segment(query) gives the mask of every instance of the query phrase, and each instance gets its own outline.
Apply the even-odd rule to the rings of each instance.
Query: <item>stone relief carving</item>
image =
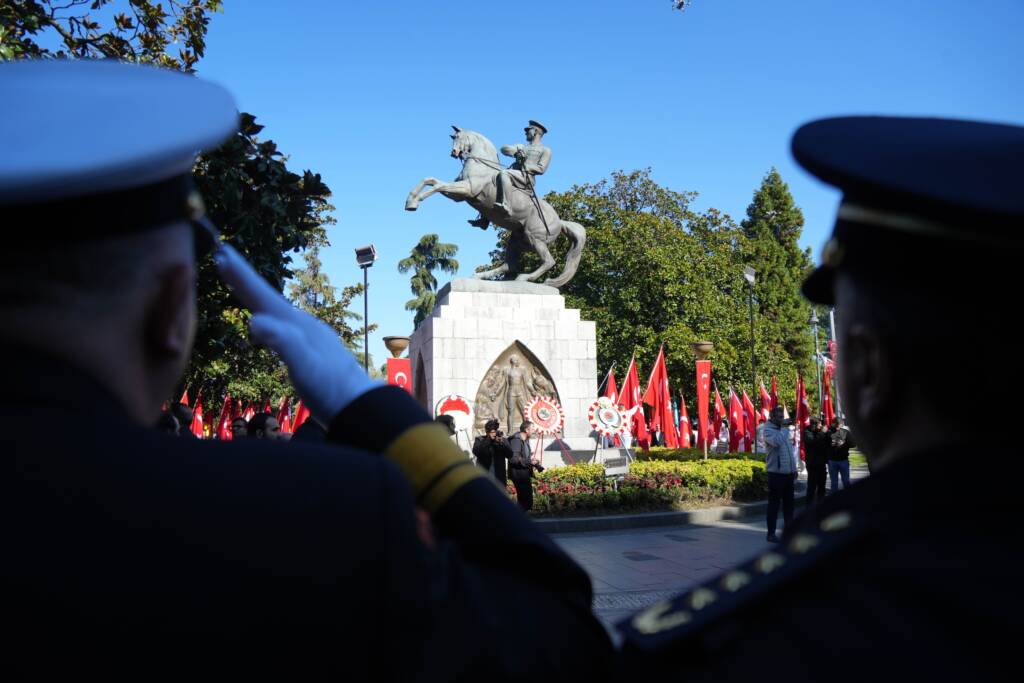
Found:
[[[533,396],[542,395],[557,397],[557,392],[550,376],[538,359],[519,342],[515,342],[499,356],[485,374],[477,393],[474,408],[476,413],[475,432],[482,435],[484,424],[491,419],[498,419],[505,434],[513,434],[523,420],[523,412],[526,404]]]

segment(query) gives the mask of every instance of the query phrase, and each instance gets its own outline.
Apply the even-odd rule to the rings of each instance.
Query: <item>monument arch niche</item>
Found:
[[[514,433],[523,420],[523,412],[525,405],[532,397],[540,395],[559,398],[555,381],[543,362],[521,341],[517,340],[501,352],[485,373],[475,394],[474,405],[475,414],[474,435],[484,434],[484,423],[491,419],[497,419],[506,435]]]
[[[514,353],[526,368],[537,369],[530,388],[538,387],[551,390],[532,392],[530,397],[539,393],[554,394],[563,408],[565,419],[564,434],[552,452],[545,445],[544,466],[557,466],[563,464],[561,444],[572,450],[594,450],[587,410],[597,395],[596,335],[595,322],[582,320],[578,309],[566,308],[564,298],[554,287],[519,281],[495,282],[472,279],[457,279],[439,288],[433,313],[419,325],[411,335],[409,357],[414,359],[414,394],[430,410],[444,397],[455,393],[472,402],[477,431],[492,412],[502,412],[501,401],[505,401],[505,416],[498,418],[504,431],[508,421],[507,398],[501,392],[500,370]],[[497,384],[486,396],[482,401],[481,391],[488,384]]]

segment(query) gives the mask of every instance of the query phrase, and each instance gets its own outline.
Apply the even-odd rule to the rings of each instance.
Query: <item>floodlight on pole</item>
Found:
[[[355,249],[357,265],[363,270],[364,276],[364,369],[369,375],[368,364],[369,357],[368,346],[368,330],[369,326],[368,313],[368,270],[377,259],[377,252],[373,243],[369,245]]]

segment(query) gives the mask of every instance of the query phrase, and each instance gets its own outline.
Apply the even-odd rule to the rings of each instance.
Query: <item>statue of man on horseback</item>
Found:
[[[541,175],[547,170],[551,156],[551,150],[541,142],[543,136],[548,130],[538,122],[530,120],[524,130],[528,144],[506,145],[500,150],[503,155],[515,158],[512,167],[499,170],[498,183],[498,199],[494,208],[508,213],[509,209],[504,202],[504,198],[510,196],[516,189],[527,192],[533,197],[536,197],[534,176]],[[471,225],[485,229],[489,226],[489,220],[481,215],[477,219],[468,221]]]
[[[410,192],[406,202],[406,210],[414,211],[422,200],[437,192],[455,201],[465,201],[478,210],[480,215],[469,223],[485,230],[489,223],[511,231],[505,261],[497,267],[473,275],[478,279],[500,278],[534,281],[555,265],[548,246],[563,232],[570,238],[571,245],[563,272],[557,277],[546,280],[544,284],[559,287],[567,283],[576,272],[586,237],[584,227],[574,222],[561,220],[551,206],[537,195],[533,178],[546,172],[552,151],[540,142],[547,130],[542,124],[531,120],[525,129],[527,144],[507,145],[500,148],[503,155],[515,158],[511,168],[501,166],[493,144],[481,134],[453,126],[451,155],[463,162],[462,171],[454,182],[447,183],[432,177],[426,178]],[[527,248],[539,254],[542,262],[539,268],[529,273],[518,273],[519,256]],[[420,194],[425,187],[431,188]]]

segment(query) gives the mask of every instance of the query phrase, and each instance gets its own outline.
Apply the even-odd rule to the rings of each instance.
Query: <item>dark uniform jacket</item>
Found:
[[[532,455],[529,440],[524,440],[520,432],[518,432],[512,436],[509,442],[511,453],[509,457],[509,474],[514,479],[531,478],[533,473]]]
[[[7,426],[0,434],[2,452],[4,676],[6,680],[156,679],[193,680],[523,680],[540,672],[553,677],[598,676],[611,659],[608,637],[590,612],[591,588],[587,575],[521,513],[404,391],[391,387],[373,390],[345,409],[329,426],[330,446],[247,441],[220,443],[171,437],[134,424],[100,383],[55,360],[5,348],[11,364],[2,401]],[[432,514],[435,543],[417,533],[416,505]],[[507,633],[518,633],[515,649],[507,646]]]
[[[825,467],[829,458],[829,454],[831,447],[831,443],[830,434],[825,431],[818,431],[807,428],[802,431],[802,436],[806,457],[806,463],[808,467]]]
[[[626,640],[620,657],[619,680],[642,680],[657,673],[657,680],[706,681],[761,681],[774,670],[785,681],[952,680],[1005,680],[1020,677],[1017,647],[1006,647],[1005,637],[1022,632],[1021,545],[1015,540],[1019,521],[1014,500],[978,485],[960,485],[950,472],[972,447],[950,443],[948,452],[930,452],[905,456],[816,505],[786,529],[782,544],[688,593],[643,611],[619,625]]]

